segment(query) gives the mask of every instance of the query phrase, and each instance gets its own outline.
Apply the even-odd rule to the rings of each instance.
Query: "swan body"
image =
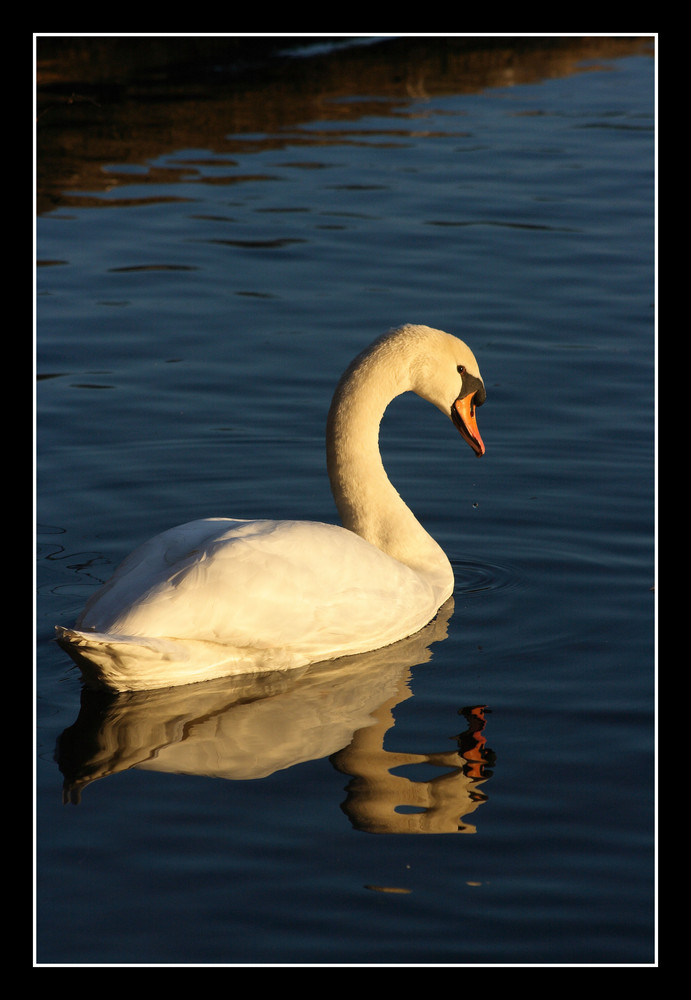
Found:
[[[478,456],[485,452],[475,419],[475,407],[485,401],[485,390],[475,357],[465,343],[446,333],[423,326],[404,325],[382,336],[353,361],[338,383],[327,420],[327,468],[342,526],[320,522],[213,518],[193,521],[163,532],[133,551],[88,602],[74,629],[56,627],[58,641],[79,666],[87,684],[116,691],[141,690],[181,685],[239,673],[289,668],[383,647],[415,633],[432,619],[453,590],[453,572],[446,554],[411,513],[386,476],[378,446],[379,426],[386,406],[399,394],[412,390],[448,415]]]

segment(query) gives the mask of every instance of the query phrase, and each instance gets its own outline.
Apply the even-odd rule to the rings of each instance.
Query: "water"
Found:
[[[644,964],[654,962],[654,64],[648,51],[632,49],[542,75],[540,68],[513,86],[442,86],[431,74],[413,95],[353,85],[316,97],[269,81],[253,114],[210,90],[212,100],[165,105],[180,129],[163,129],[159,107],[121,106],[132,131],[119,127],[108,105],[74,107],[96,125],[76,154],[79,169],[37,220],[37,876],[36,957],[40,964]],[[414,397],[396,400],[383,422],[382,450],[392,481],[453,560],[457,581],[453,602],[425,632],[398,647],[291,677],[113,698],[82,692],[78,673],[52,639],[55,623],[71,625],[87,598],[136,544],[165,527],[206,515],[336,519],[322,458],[324,421],[334,383],[351,357],[384,329],[404,321],[427,323],[464,337],[477,355],[489,396],[478,417],[488,454],[479,462],[435,410]]]

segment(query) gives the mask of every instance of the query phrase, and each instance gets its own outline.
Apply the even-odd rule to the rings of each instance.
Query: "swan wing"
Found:
[[[441,602],[430,583],[408,567],[341,526],[316,522],[259,520],[205,519],[173,528],[148,541],[125,560],[108,583],[88,603],[76,628],[102,634],[190,640],[256,649],[289,649],[306,657],[322,658],[384,646],[416,631],[432,618]]]

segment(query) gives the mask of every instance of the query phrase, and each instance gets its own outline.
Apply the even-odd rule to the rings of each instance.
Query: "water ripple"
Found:
[[[471,596],[482,592],[493,591],[516,586],[520,584],[520,577],[511,569],[500,565],[462,560],[452,560],[456,581],[455,593],[458,595]]]

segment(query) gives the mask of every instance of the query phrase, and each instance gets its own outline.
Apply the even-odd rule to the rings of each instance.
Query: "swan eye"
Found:
[[[458,374],[464,374],[466,370],[465,366],[461,365],[457,366],[457,368]]]

